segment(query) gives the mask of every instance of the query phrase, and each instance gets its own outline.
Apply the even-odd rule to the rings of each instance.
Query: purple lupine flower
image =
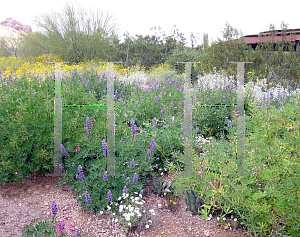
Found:
[[[282,92],[282,96],[284,103],[285,105],[286,103],[286,98],[285,91]]]
[[[86,124],[88,132],[89,133],[91,133],[91,127],[89,117],[87,117],[86,120]]]
[[[128,176],[126,179],[126,185],[129,186],[130,184],[130,178]]]
[[[133,137],[135,137],[137,132],[137,129],[136,128],[134,119],[131,119],[131,125]]]
[[[166,159],[166,165],[168,165],[168,161]]]
[[[182,93],[184,90],[184,84],[181,89]]]
[[[136,86],[135,90],[138,91],[139,91],[139,87],[137,82],[136,85]]]
[[[85,180],[84,173],[82,168],[80,164],[78,167],[78,171],[79,175],[82,180]]]
[[[82,237],[81,236],[79,232],[79,230],[76,231],[76,236],[78,237]]]
[[[157,164],[153,167],[158,168],[158,165]]]
[[[128,192],[127,187],[125,185],[123,189],[123,194],[127,194]]]
[[[232,121],[229,120],[228,123],[228,127],[232,127]]]
[[[136,101],[135,106],[139,105],[138,104],[138,101]]]
[[[133,178],[133,182],[135,185],[138,181],[138,178],[136,173],[135,173]]]
[[[76,164],[72,163],[72,166],[75,167],[75,165]]]
[[[280,104],[281,101],[279,97],[278,104],[279,110],[281,110],[281,102]]]
[[[107,157],[107,143],[106,145],[105,139],[103,139],[102,143],[102,147],[104,148],[102,148],[105,156]]]
[[[57,204],[55,203],[55,199],[52,203],[52,214],[55,215],[57,214]]]
[[[106,181],[108,181],[107,171],[105,172],[104,172],[103,176],[103,180]]]
[[[158,99],[158,101],[161,101],[161,96],[159,94]]]
[[[161,158],[156,158],[157,161],[161,160],[159,159]]]
[[[152,120],[153,126],[156,126],[157,124],[155,121],[156,118],[153,118]]]
[[[125,139],[121,138],[121,143],[124,144],[124,140]]]
[[[151,144],[150,149],[153,153],[154,152],[156,144],[154,140],[155,139],[151,140]]]
[[[135,166],[135,162],[133,158],[131,162],[130,168],[134,168]]]
[[[148,150],[147,153],[150,157],[152,153],[151,150]]]
[[[63,221],[61,221],[59,225],[59,227],[60,231],[64,231],[65,229],[65,225]]]
[[[200,132],[199,131],[198,127],[197,129],[196,127],[196,133]]]
[[[174,106],[173,101],[171,104],[171,108],[175,107]]]
[[[61,147],[62,154],[68,157],[69,157],[69,155],[66,151],[63,145],[61,144],[60,148]]]
[[[228,117],[225,117],[225,121],[228,121],[229,120]]]
[[[78,174],[76,174],[75,179],[79,179],[80,178]]]
[[[274,92],[270,91],[270,99],[273,99],[273,93]]]
[[[141,190],[140,193],[140,195],[143,195],[143,190]]]
[[[92,200],[91,200],[88,192],[85,192],[86,201],[90,203],[92,203]]]
[[[112,196],[112,194],[110,190],[109,189],[107,196],[108,196],[107,200],[109,201],[107,202],[112,202],[113,201]]]

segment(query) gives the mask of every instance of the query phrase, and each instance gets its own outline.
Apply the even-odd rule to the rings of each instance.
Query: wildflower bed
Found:
[[[299,138],[299,127],[297,117],[299,110],[296,106],[296,97],[279,97],[275,99],[270,92],[271,99],[260,106],[255,105],[247,96],[246,119],[246,138],[245,169],[249,176],[239,177],[235,176],[234,146],[223,139],[234,140],[235,126],[233,109],[224,109],[217,111],[213,109],[199,108],[195,112],[193,137],[200,133],[218,138],[223,134],[222,140],[212,140],[212,147],[203,144],[201,148],[194,139],[192,146],[193,154],[194,175],[188,178],[178,177],[175,182],[174,197],[180,196],[180,192],[193,188],[201,193],[202,205],[196,206],[201,217],[208,220],[214,215],[227,217],[232,215],[245,225],[251,232],[263,234],[279,231],[284,232],[270,217],[276,207],[280,216],[286,216],[286,230],[292,236],[298,233],[299,227],[299,203],[297,182],[299,170]],[[125,175],[121,178],[106,177],[106,166],[105,115],[100,109],[90,109],[84,108],[78,112],[69,110],[63,113],[63,140],[62,151],[64,155],[64,171],[72,176],[59,179],[59,187],[69,182],[72,191],[78,193],[73,197],[82,203],[82,208],[97,213],[107,210],[114,214],[121,210],[116,208],[122,205],[118,199],[127,193],[142,195],[144,186],[149,182],[147,175],[152,174],[156,177],[169,170],[183,168],[183,127],[179,128],[183,121],[183,88],[172,87],[174,80],[163,83],[162,92],[160,83],[152,84],[151,92],[142,92],[129,86],[116,84],[115,105],[116,118],[124,117],[125,121],[116,119],[116,172]],[[10,104],[10,120],[3,121],[1,142],[2,148],[2,181],[20,181],[22,177],[37,172],[44,174],[53,168],[51,150],[53,121],[49,104],[51,91],[51,80],[40,82],[44,91],[38,94],[38,82],[26,83],[20,79],[13,87],[8,87],[9,93],[2,97],[2,103]],[[63,104],[93,104],[105,99],[105,75],[85,71],[81,76],[74,70],[72,78],[66,79],[63,88]],[[202,90],[194,91],[198,101],[209,99],[212,104],[224,103],[229,104],[236,103],[232,87]],[[26,109],[33,111],[34,98],[44,102],[35,115],[26,113]],[[128,215],[123,216],[126,230],[132,230],[139,217],[138,212],[135,221],[128,222]],[[26,91],[25,97],[16,94],[17,85]],[[206,156],[200,156],[201,151],[210,150]],[[56,203],[52,201],[52,213],[55,208]],[[38,127],[37,135],[32,131]],[[230,226],[219,220],[221,225]],[[46,123],[40,124],[41,118]],[[24,107],[20,106],[20,99]],[[249,153],[255,149],[254,154]]]

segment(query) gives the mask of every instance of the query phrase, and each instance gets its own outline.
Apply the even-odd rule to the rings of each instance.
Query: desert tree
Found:
[[[107,16],[104,20],[103,13],[96,13],[91,10],[88,12],[81,7],[76,10],[73,6],[67,3],[62,13],[54,12],[51,14],[40,15],[35,17],[34,21],[41,30],[38,36],[29,35],[26,40],[28,45],[31,49],[33,53],[44,49],[42,41],[47,39],[47,48],[48,50],[52,49],[57,56],[63,60],[73,63],[78,63],[84,61],[95,59],[102,59],[111,61],[115,59],[110,57],[109,46],[114,38],[115,39],[116,24],[110,22],[113,17]]]
[[[12,29],[12,31],[11,31],[5,36],[0,37],[0,53],[1,57],[7,57],[11,56],[16,57],[22,57],[25,53],[25,51],[23,47],[22,48],[23,40],[23,39],[25,32],[20,32],[16,30]]]

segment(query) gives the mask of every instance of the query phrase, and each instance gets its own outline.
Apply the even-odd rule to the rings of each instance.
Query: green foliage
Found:
[[[191,79],[192,85],[197,79],[198,74],[200,74],[201,70],[201,64],[197,65],[203,59],[201,50],[199,51],[188,49],[183,50],[175,49],[172,51],[172,55],[167,59],[165,63],[170,65],[172,69],[176,71],[177,74],[183,74],[185,71],[185,64],[183,63],[176,63],[179,62],[196,62],[196,66],[192,66],[191,73]]]

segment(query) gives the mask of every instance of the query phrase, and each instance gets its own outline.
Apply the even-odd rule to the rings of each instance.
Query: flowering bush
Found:
[[[149,224],[153,223],[149,218],[148,214],[146,210],[141,208],[144,203],[142,199],[142,192],[136,197],[128,195],[126,185],[123,190],[123,195],[119,197],[117,202],[113,203],[112,201],[107,207],[108,210],[110,210],[110,219],[109,223],[113,226],[118,223],[126,230],[126,233],[133,231],[137,228],[149,228]],[[148,211],[153,215],[155,215],[154,209]],[[134,194],[138,194],[136,191]]]

